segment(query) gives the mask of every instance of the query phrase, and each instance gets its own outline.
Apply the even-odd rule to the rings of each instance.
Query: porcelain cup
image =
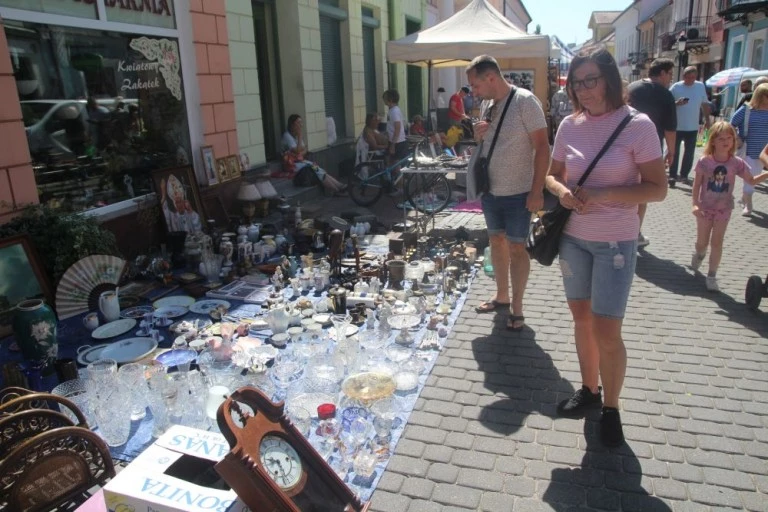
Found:
[[[99,326],[99,320],[97,312],[91,312],[86,315],[83,319],[83,324],[89,331],[93,331],[95,329]]]

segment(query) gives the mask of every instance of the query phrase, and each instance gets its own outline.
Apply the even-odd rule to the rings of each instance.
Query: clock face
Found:
[[[281,489],[287,490],[298,484],[303,473],[303,469],[301,460],[295,449],[284,439],[280,437],[272,435],[263,438],[259,448],[260,458],[263,468]]]

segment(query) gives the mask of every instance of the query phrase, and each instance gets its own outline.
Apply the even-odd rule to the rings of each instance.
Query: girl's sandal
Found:
[[[525,326],[525,317],[521,315],[510,315],[507,319],[506,328],[510,331],[517,332],[522,331]]]

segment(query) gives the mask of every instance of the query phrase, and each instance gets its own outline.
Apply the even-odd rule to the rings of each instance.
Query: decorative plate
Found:
[[[187,307],[179,306],[168,306],[159,308],[154,311],[154,316],[157,318],[161,316],[165,316],[168,318],[175,318],[180,317],[188,313]]]
[[[355,325],[348,325],[346,329],[346,337],[352,336],[359,331],[359,327]],[[331,327],[329,330],[329,337],[334,340],[337,340],[335,327]]]
[[[78,348],[78,352],[77,361],[81,366],[86,366],[92,362],[97,360],[101,358],[101,354],[104,349],[110,345],[108,344],[93,345],[95,346],[88,345],[84,345]]]
[[[126,261],[116,256],[104,255],[90,255],[78,261],[68,268],[60,280],[56,291],[55,308],[59,319],[63,320],[91,310],[97,309],[99,296],[102,292],[115,289],[126,269]]]
[[[178,306],[188,308],[195,303],[195,299],[190,296],[183,296],[171,296],[162,298],[155,301],[152,305],[157,309],[173,306]]]
[[[173,349],[175,350],[170,350],[156,356],[154,360],[168,367],[191,363],[197,356],[197,352],[192,349]]]
[[[196,302],[189,306],[189,310],[194,313],[201,314],[206,314],[220,306],[222,306],[228,310],[231,305],[229,302],[223,300],[217,299],[205,299]]]
[[[142,318],[145,314],[154,312],[154,308],[151,306],[139,306],[130,308],[121,311],[120,316],[123,318],[130,318],[137,319]]]
[[[301,393],[287,400],[287,406],[296,406],[301,407],[307,410],[313,418],[317,418],[318,414],[317,410],[318,406],[327,403],[336,404],[336,399],[332,394],[318,393]]]
[[[90,335],[95,339],[106,339],[121,335],[131,330],[137,323],[135,319],[131,318],[123,318],[97,327]]]
[[[101,353],[102,358],[114,359],[118,364],[129,363],[139,360],[147,356],[157,348],[157,342],[151,338],[147,337],[136,337],[115,342],[107,346]]]

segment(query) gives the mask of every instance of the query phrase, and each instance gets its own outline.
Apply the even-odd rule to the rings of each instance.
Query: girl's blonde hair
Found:
[[[764,99],[768,98],[768,84],[763,83],[759,85],[754,89],[752,97],[749,104],[751,108],[755,109],[759,107],[761,103]]]
[[[729,157],[733,157],[736,149],[737,132],[731,124],[725,121],[717,121],[710,127],[709,132],[708,139],[703,151],[705,155],[710,156],[714,154],[714,139],[718,136],[724,134],[731,135],[733,143],[729,151]]]

